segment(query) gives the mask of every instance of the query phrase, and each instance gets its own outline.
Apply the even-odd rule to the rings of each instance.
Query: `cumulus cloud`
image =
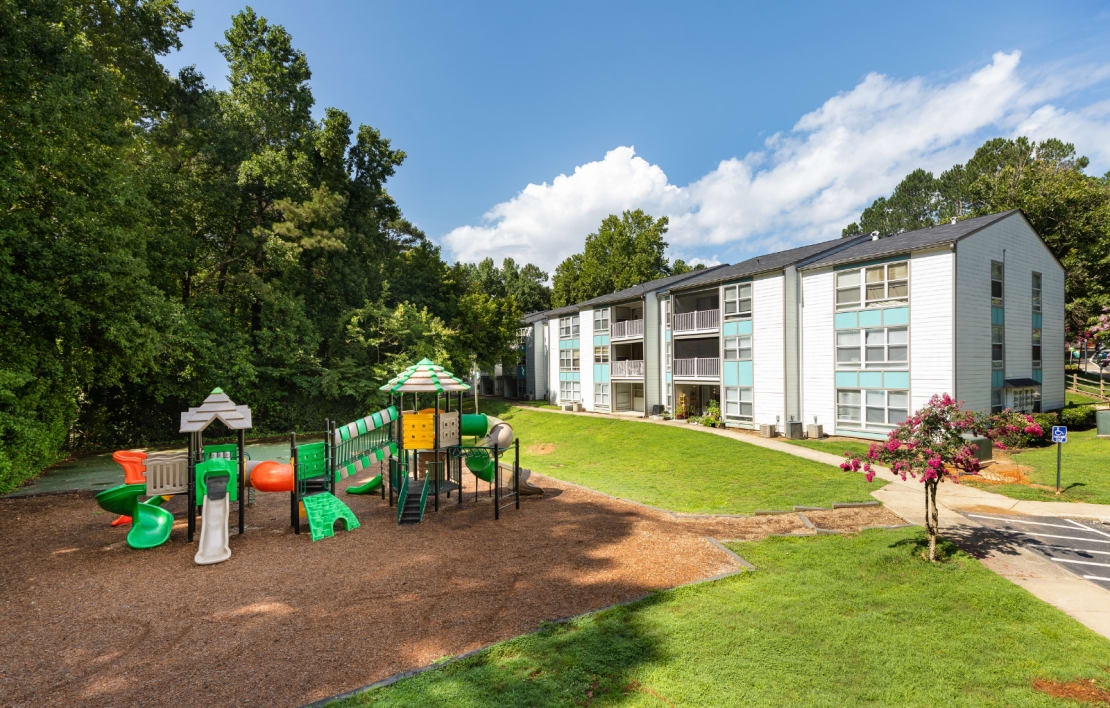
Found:
[[[696,262],[719,262],[716,255],[707,258],[707,249],[732,262],[756,253],[834,237],[873,199],[890,191],[905,174],[920,166],[937,172],[966,159],[987,135],[1012,134],[1070,139],[1097,164],[1110,164],[1110,101],[1066,111],[1049,103],[1077,90],[1108,79],[1107,67],[1087,67],[1075,82],[1060,81],[1061,71],[1021,74],[1019,52],[996,53],[989,64],[948,82],[932,82],[920,77],[899,80],[877,73],[869,74],[852,89],[832,97],[815,110],[801,117],[790,130],[769,137],[761,150],[722,160],[713,171],[685,186],[671,184],[662,168],[637,155],[631,146],[615,147],[602,158],[542,184],[529,184],[518,195],[489,209],[479,225],[460,226],[447,234],[443,241],[457,259],[468,261],[508,256],[552,270],[562,258],[581,249],[583,239],[608,214],[636,208],[671,217],[670,241],[674,254]]]

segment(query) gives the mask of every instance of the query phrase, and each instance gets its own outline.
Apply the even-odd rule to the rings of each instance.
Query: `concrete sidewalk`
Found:
[[[1110,592],[1063,569],[1032,550],[1006,540],[1002,535],[965,517],[959,511],[973,511],[1084,519],[1110,524],[1110,505],[1083,503],[1027,501],[1017,500],[967,485],[944,482],[939,486],[937,498],[941,533],[992,570],[1110,639]],[[844,460],[841,456],[733,430],[709,428],[673,421],[627,418],[595,413],[562,411],[538,408],[528,408],[555,414],[589,416],[601,418],[630,420],[682,428],[724,437],[821,463],[838,465]],[[923,484],[911,478],[905,482],[888,469],[879,467],[875,477],[889,483],[871,493],[894,513],[910,523],[924,526],[925,500]]]

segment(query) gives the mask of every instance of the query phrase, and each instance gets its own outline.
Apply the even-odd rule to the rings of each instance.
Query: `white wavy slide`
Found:
[[[195,563],[201,565],[215,564],[228,560],[232,554],[229,545],[229,495],[226,490],[230,478],[224,475],[209,477],[206,481],[207,492],[202,509],[201,531],[198,549],[194,558]]]

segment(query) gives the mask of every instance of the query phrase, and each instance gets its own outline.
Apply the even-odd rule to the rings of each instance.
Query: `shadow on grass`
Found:
[[[640,696],[649,700],[669,703],[666,698],[634,677],[642,665],[666,659],[659,638],[642,625],[643,611],[665,600],[665,593],[656,592],[637,602],[566,622],[546,622],[537,632],[514,639],[448,665],[348,699],[336,705],[352,706],[373,704],[410,705],[426,703],[432,695],[437,702],[455,705],[589,705],[595,703],[610,704]]]

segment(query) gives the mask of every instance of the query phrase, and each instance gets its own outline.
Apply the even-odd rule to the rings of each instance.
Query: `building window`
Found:
[[[860,306],[860,270],[853,269],[838,272],[836,278],[836,304],[837,308],[855,308]]]
[[[593,314],[594,322],[594,333],[604,332],[608,332],[610,327],[610,309],[608,308],[595,309]]]
[[[580,367],[579,349],[575,348],[573,349],[561,349],[559,354],[560,360],[560,371],[578,371]]]
[[[594,383],[594,389],[595,407],[601,407],[608,408],[610,404],[610,384],[606,383]]]
[[[669,297],[663,300],[663,309],[664,317],[665,329],[671,329],[671,300]]]
[[[992,325],[991,330],[991,348],[992,368],[996,369],[1000,369],[1004,368],[1004,325]]]
[[[724,340],[724,359],[727,361],[746,361],[752,359],[752,339],[751,335],[741,335],[733,337],[726,337]]]
[[[861,355],[860,330],[841,330],[836,333],[836,363],[839,365],[859,366],[861,362]]]
[[[865,351],[865,366],[873,368],[892,366],[905,366],[908,362],[908,330],[904,327],[869,329],[864,331]]]
[[[837,423],[865,428],[889,428],[904,422],[908,416],[908,392],[900,390],[869,389],[871,390],[837,390]]]
[[[1032,333],[1032,368],[1037,369],[1041,369],[1042,346],[1041,344],[1042,332],[1041,328],[1033,328]]]
[[[1041,273],[1033,272],[1032,275],[1032,311],[1035,313],[1042,313],[1042,278]]]
[[[748,422],[753,420],[753,388],[724,387],[724,412],[726,417]]]
[[[671,372],[672,368],[672,341],[665,341],[665,372]]]
[[[836,275],[836,308],[841,309],[850,309],[859,308],[862,302],[863,306],[870,306],[908,301],[908,264],[905,260],[896,262],[841,271]]]
[[[993,306],[1002,306],[1004,298],[1004,268],[1003,263],[996,261],[991,261],[991,301]]]
[[[580,381],[560,381],[560,401],[565,402],[575,402],[581,400]]]
[[[568,317],[560,318],[559,323],[560,338],[571,338],[579,336],[579,320],[577,316]]]
[[[594,364],[604,364],[609,363],[609,346],[596,346],[594,349]]]
[[[748,283],[728,286],[724,288],[724,315],[731,316],[750,317],[752,312],[752,285]]]

